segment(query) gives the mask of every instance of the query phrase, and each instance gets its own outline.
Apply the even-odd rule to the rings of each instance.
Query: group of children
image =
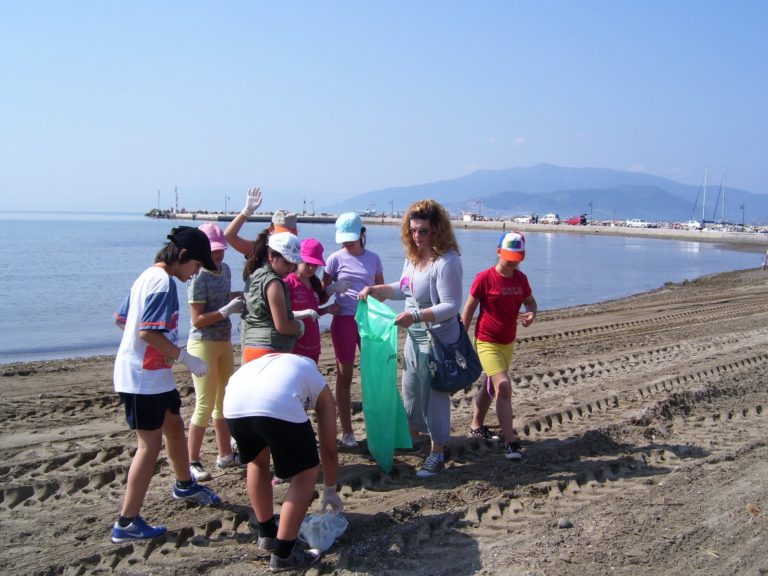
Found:
[[[324,485],[322,505],[340,513],[344,506],[336,491],[336,408],[342,429],[341,444],[345,447],[358,446],[351,424],[351,382],[359,337],[354,317],[360,293],[368,286],[384,284],[381,258],[366,248],[366,232],[357,213],[344,213],[336,220],[336,242],[343,247],[324,260],[322,244],[313,238],[299,242],[295,215],[277,210],[270,225],[251,242],[238,236],[241,227],[262,203],[261,190],[249,189],[244,208],[223,233],[216,223],[174,228],[150,268],[140,275],[114,319],[125,332],[115,362],[114,383],[123,403],[129,428],[136,431],[138,447],[129,470],[123,506],[111,532],[113,543],[157,537],[167,529],[147,524],[139,515],[164,438],[176,480],[172,489],[173,497],[210,505],[219,504],[219,496],[198,482],[211,477],[199,458],[206,427],[212,418],[217,448],[216,468],[224,468],[244,462],[247,466],[247,492],[259,526],[258,547],[271,551],[270,568],[273,572],[314,563],[319,554],[293,546],[322,465]],[[477,396],[470,435],[498,440],[483,423],[494,396],[508,459],[520,459],[523,453],[512,426],[511,387],[508,371],[514,348],[518,315],[526,327],[536,319],[536,303],[525,275],[517,268],[525,255],[525,238],[515,231],[500,238],[497,263],[476,277],[460,318],[467,329],[478,306],[481,310],[475,327],[476,345],[488,381]],[[319,315],[332,313],[331,334],[337,365],[335,397],[317,368],[320,351]],[[175,362],[182,362],[193,375],[196,400],[187,438],[180,411],[181,401],[170,369]],[[186,350],[178,345],[179,301],[172,277],[187,283],[192,325]],[[231,291],[231,271],[223,259],[228,244],[246,256],[244,292]],[[270,455],[277,477],[292,479],[278,524],[273,513]],[[234,374],[231,316],[241,315],[242,367]],[[306,410],[317,411],[320,458]],[[322,281],[316,276],[318,266],[325,266]],[[263,394],[251,393],[256,385]]]

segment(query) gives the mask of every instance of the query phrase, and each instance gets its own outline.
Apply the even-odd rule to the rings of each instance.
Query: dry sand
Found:
[[[446,472],[425,482],[414,477],[422,455],[397,453],[393,475],[385,477],[368,457],[365,447],[341,452],[340,482],[350,529],[309,574],[519,574],[583,576],[597,574],[767,574],[768,472],[768,273],[754,270],[716,275],[621,300],[542,313],[536,325],[522,330],[514,366],[516,424],[528,453],[522,463],[506,462],[498,446],[466,436],[474,399],[471,391],[453,396],[453,435]],[[127,428],[111,382],[112,357],[3,365],[0,441],[0,572],[7,574],[267,574],[267,558],[258,553],[241,471],[216,472],[209,483],[223,498],[222,506],[201,508],[171,499],[172,474],[163,452],[142,512],[149,521],[168,525],[168,535],[153,542],[113,545],[108,535],[118,510],[135,440]],[[193,400],[190,374],[180,368],[176,374],[188,418]],[[359,437],[365,437],[357,378],[354,423]],[[204,463],[211,469],[216,451],[210,431],[203,446]],[[320,369],[333,378],[329,342]],[[275,489],[278,502],[286,487]]]

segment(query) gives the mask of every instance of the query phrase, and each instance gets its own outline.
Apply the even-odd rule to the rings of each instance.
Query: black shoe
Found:
[[[320,558],[321,552],[315,549],[303,550],[295,547],[288,558],[282,558],[273,553],[270,558],[269,569],[272,572],[280,572],[288,570],[292,570],[305,568],[317,562]]]
[[[501,439],[499,436],[492,433],[487,426],[481,426],[476,429],[470,427],[469,432],[470,437],[476,437],[481,438],[485,440],[497,442]]]

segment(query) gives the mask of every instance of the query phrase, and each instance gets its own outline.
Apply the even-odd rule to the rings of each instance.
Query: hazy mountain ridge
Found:
[[[495,170],[480,170],[459,178],[411,186],[374,190],[328,207],[329,211],[372,210],[379,212],[401,211],[417,198],[433,198],[442,202],[451,213],[476,212],[493,217],[515,216],[531,213],[558,213],[562,217],[586,213],[597,219],[643,218],[650,220],[687,220],[692,217],[701,220],[702,211],[701,186],[693,186],[645,173],[596,168],[571,168],[541,164],[534,166]],[[725,186],[725,220],[741,222],[743,204],[745,219],[749,223],[768,223],[768,196]],[[714,212],[721,186],[709,184],[707,188],[705,218],[709,220],[722,220],[722,199]]]

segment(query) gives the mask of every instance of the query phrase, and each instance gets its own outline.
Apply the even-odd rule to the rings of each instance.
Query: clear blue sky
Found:
[[[0,209],[143,211],[156,205],[171,206],[176,184],[184,207],[212,209],[239,208],[248,185],[261,185],[265,193],[264,209],[300,209],[303,197],[319,208],[337,199],[385,187],[417,184],[458,177],[474,171],[549,163],[565,166],[639,170],[698,186],[706,165],[715,181],[727,166],[727,185],[768,194],[768,2],[687,0],[521,1],[222,1],[4,1],[0,12]]]

